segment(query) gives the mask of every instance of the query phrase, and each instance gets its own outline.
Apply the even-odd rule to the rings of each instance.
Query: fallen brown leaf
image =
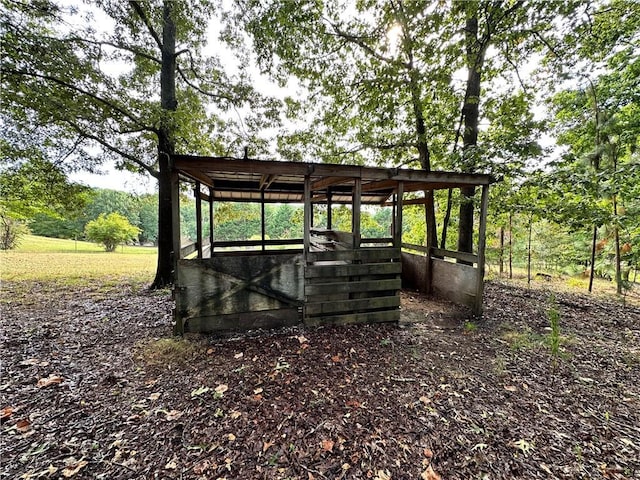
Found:
[[[221,395],[222,394],[224,394],[228,389],[229,388],[228,385],[224,384],[220,384],[215,388],[215,392]]]
[[[37,385],[38,388],[43,388],[52,385],[56,384],[60,384],[63,380],[60,376],[54,374],[50,374],[48,378],[42,378],[38,380]]]
[[[13,407],[4,407],[0,412],[0,421],[4,421],[8,419],[12,415],[14,410]]]
[[[62,474],[65,478],[69,478],[74,476],[84,467],[89,463],[82,459],[78,461],[72,457],[64,461],[67,465],[63,471]]]
[[[167,411],[165,415],[166,420],[171,421],[175,420],[181,417],[182,416],[182,412],[177,410],[172,410],[168,412]]]
[[[16,427],[18,431],[24,433],[28,431],[30,426],[31,425],[29,421],[25,419],[21,419],[16,423]]]
[[[334,444],[334,443],[332,440],[328,439],[321,441],[321,444],[323,451],[330,452],[332,452]]]
[[[264,441],[262,451],[265,452],[272,446],[273,446],[275,442],[269,441],[265,442]]]
[[[422,480],[441,480],[441,476],[434,471],[431,465],[430,464],[427,468],[421,475]]]
[[[355,400],[349,400],[346,402],[346,406],[353,408],[360,408],[362,405],[359,401]]]

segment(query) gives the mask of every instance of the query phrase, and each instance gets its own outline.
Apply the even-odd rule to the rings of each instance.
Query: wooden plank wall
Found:
[[[441,259],[432,258],[433,274],[433,281],[432,285],[433,291],[436,295],[454,302],[455,303],[465,305],[475,310],[477,301],[477,287],[478,269],[471,266],[458,263],[449,262]]]
[[[309,252],[306,261],[304,293],[305,297],[304,314],[304,323],[310,325],[343,324],[398,321],[400,314],[399,308],[400,302],[401,274],[400,249],[392,247],[366,248],[343,250]]]
[[[180,333],[189,332],[209,333],[222,331],[280,327],[299,323],[303,297],[303,254],[275,251],[266,253],[258,252],[244,252],[240,255],[217,254],[213,258],[185,260],[179,260],[177,281],[174,290],[176,306],[174,317]]]

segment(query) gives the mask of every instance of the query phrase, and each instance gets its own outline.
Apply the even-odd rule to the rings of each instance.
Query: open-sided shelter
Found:
[[[177,333],[240,330],[291,325],[302,322],[311,325],[398,321],[400,313],[400,290],[403,284],[468,306],[478,315],[482,308],[486,216],[490,175],[311,163],[268,161],[222,157],[203,157],[176,155],[172,157],[172,187],[175,277],[175,328]],[[469,187],[482,187],[477,253],[464,253],[441,249],[434,245],[411,245],[402,242],[403,205],[427,203],[429,197],[418,192]],[[252,202],[261,204],[261,238],[257,240],[217,241],[213,214],[215,202]],[[304,225],[302,238],[271,240],[265,234],[265,207],[266,203],[290,203],[303,205]],[[180,182],[192,182],[196,198],[197,241],[189,245],[181,245],[180,226]],[[391,230],[385,238],[361,238],[360,219],[363,205],[389,206],[393,209]],[[341,204],[351,205],[351,232],[332,229],[332,207]],[[314,205],[323,205],[326,210],[326,228],[314,228]],[[203,215],[209,215],[210,235],[203,239]]]

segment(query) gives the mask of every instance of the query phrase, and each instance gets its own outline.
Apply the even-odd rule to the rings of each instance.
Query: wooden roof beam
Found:
[[[323,190],[329,186],[343,184],[352,182],[354,178],[348,177],[341,177],[332,176],[328,177],[324,177],[311,183],[311,191]]]
[[[202,172],[197,170],[196,171],[192,170],[181,170],[181,174],[182,173],[187,176],[196,181],[198,181],[207,186],[213,187],[213,179],[208,176]]]
[[[278,175],[274,174],[263,174],[260,181],[259,185],[259,189],[261,190],[265,190],[269,188],[272,183],[278,178]]]
[[[398,180],[382,180],[380,181],[374,181],[366,183],[362,185],[362,192],[366,192],[371,191],[395,189],[397,188]]]

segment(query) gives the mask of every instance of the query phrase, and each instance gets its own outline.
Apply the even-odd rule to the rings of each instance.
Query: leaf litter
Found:
[[[582,295],[556,293],[560,313],[561,351],[556,359],[548,347],[547,292],[488,282],[484,318],[476,319],[444,302],[428,301],[417,293],[403,292],[402,324],[263,331],[234,337],[189,337],[190,348],[172,348],[170,294],[148,294],[126,286],[106,292],[100,285],[58,291],[44,284],[4,283],[7,301],[1,304],[0,345],[3,355],[0,459],[3,478],[131,479],[135,478],[320,479],[347,478],[400,479],[535,478],[592,478],[625,479],[640,478],[640,309]],[[163,339],[167,354],[140,355],[140,350],[151,349]],[[464,325],[471,320],[478,326],[471,331]]]

